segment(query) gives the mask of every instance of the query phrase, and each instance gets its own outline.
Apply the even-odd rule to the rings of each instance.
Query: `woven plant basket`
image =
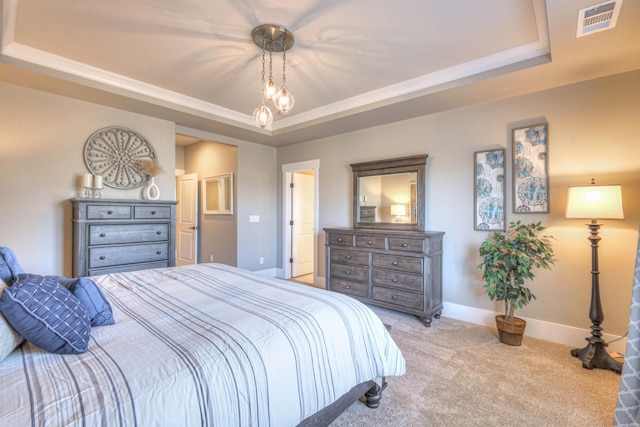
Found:
[[[507,322],[504,315],[499,315],[495,317],[498,334],[499,341],[505,344],[515,346],[520,346],[527,322],[522,319],[515,317],[513,323]]]

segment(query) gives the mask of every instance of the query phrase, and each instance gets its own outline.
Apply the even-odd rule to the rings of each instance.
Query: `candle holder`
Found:
[[[101,175],[94,175],[93,178],[93,190],[92,197],[95,198],[101,198],[101,191],[103,187],[103,176]]]

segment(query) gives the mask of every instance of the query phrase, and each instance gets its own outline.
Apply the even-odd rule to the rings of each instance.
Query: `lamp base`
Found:
[[[591,337],[588,338],[584,338],[589,342],[586,347],[579,349],[575,349],[571,350],[571,356],[579,358],[582,362],[583,368],[590,369],[596,368],[612,370],[617,373],[621,373],[623,364],[613,359],[606,350],[607,343],[599,340],[595,340]]]

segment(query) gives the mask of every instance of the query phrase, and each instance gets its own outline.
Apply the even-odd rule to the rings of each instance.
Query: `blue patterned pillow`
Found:
[[[97,326],[110,325],[115,323],[112,313],[112,309],[108,301],[96,284],[92,280],[83,277],[76,280],[68,289],[86,308],[90,321],[91,326]]]
[[[0,299],[0,310],[8,322],[20,335],[33,344],[49,352],[66,354],[71,353],[75,354],[85,352],[88,347],[90,336],[90,323],[87,311],[83,304],[65,288],[50,278],[29,274],[19,274],[17,278],[9,288],[4,290]]]

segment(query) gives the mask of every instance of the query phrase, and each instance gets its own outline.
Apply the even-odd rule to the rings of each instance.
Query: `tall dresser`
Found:
[[[101,199],[77,199],[70,199],[73,206],[73,275],[76,277],[171,266],[175,266],[175,223],[176,201]]]
[[[326,238],[326,258],[327,262],[326,281],[327,289],[349,295],[365,303],[388,308],[416,315],[426,327],[430,326],[433,317],[439,318],[443,308],[442,295],[442,256],[443,232],[355,228],[325,228]]]

